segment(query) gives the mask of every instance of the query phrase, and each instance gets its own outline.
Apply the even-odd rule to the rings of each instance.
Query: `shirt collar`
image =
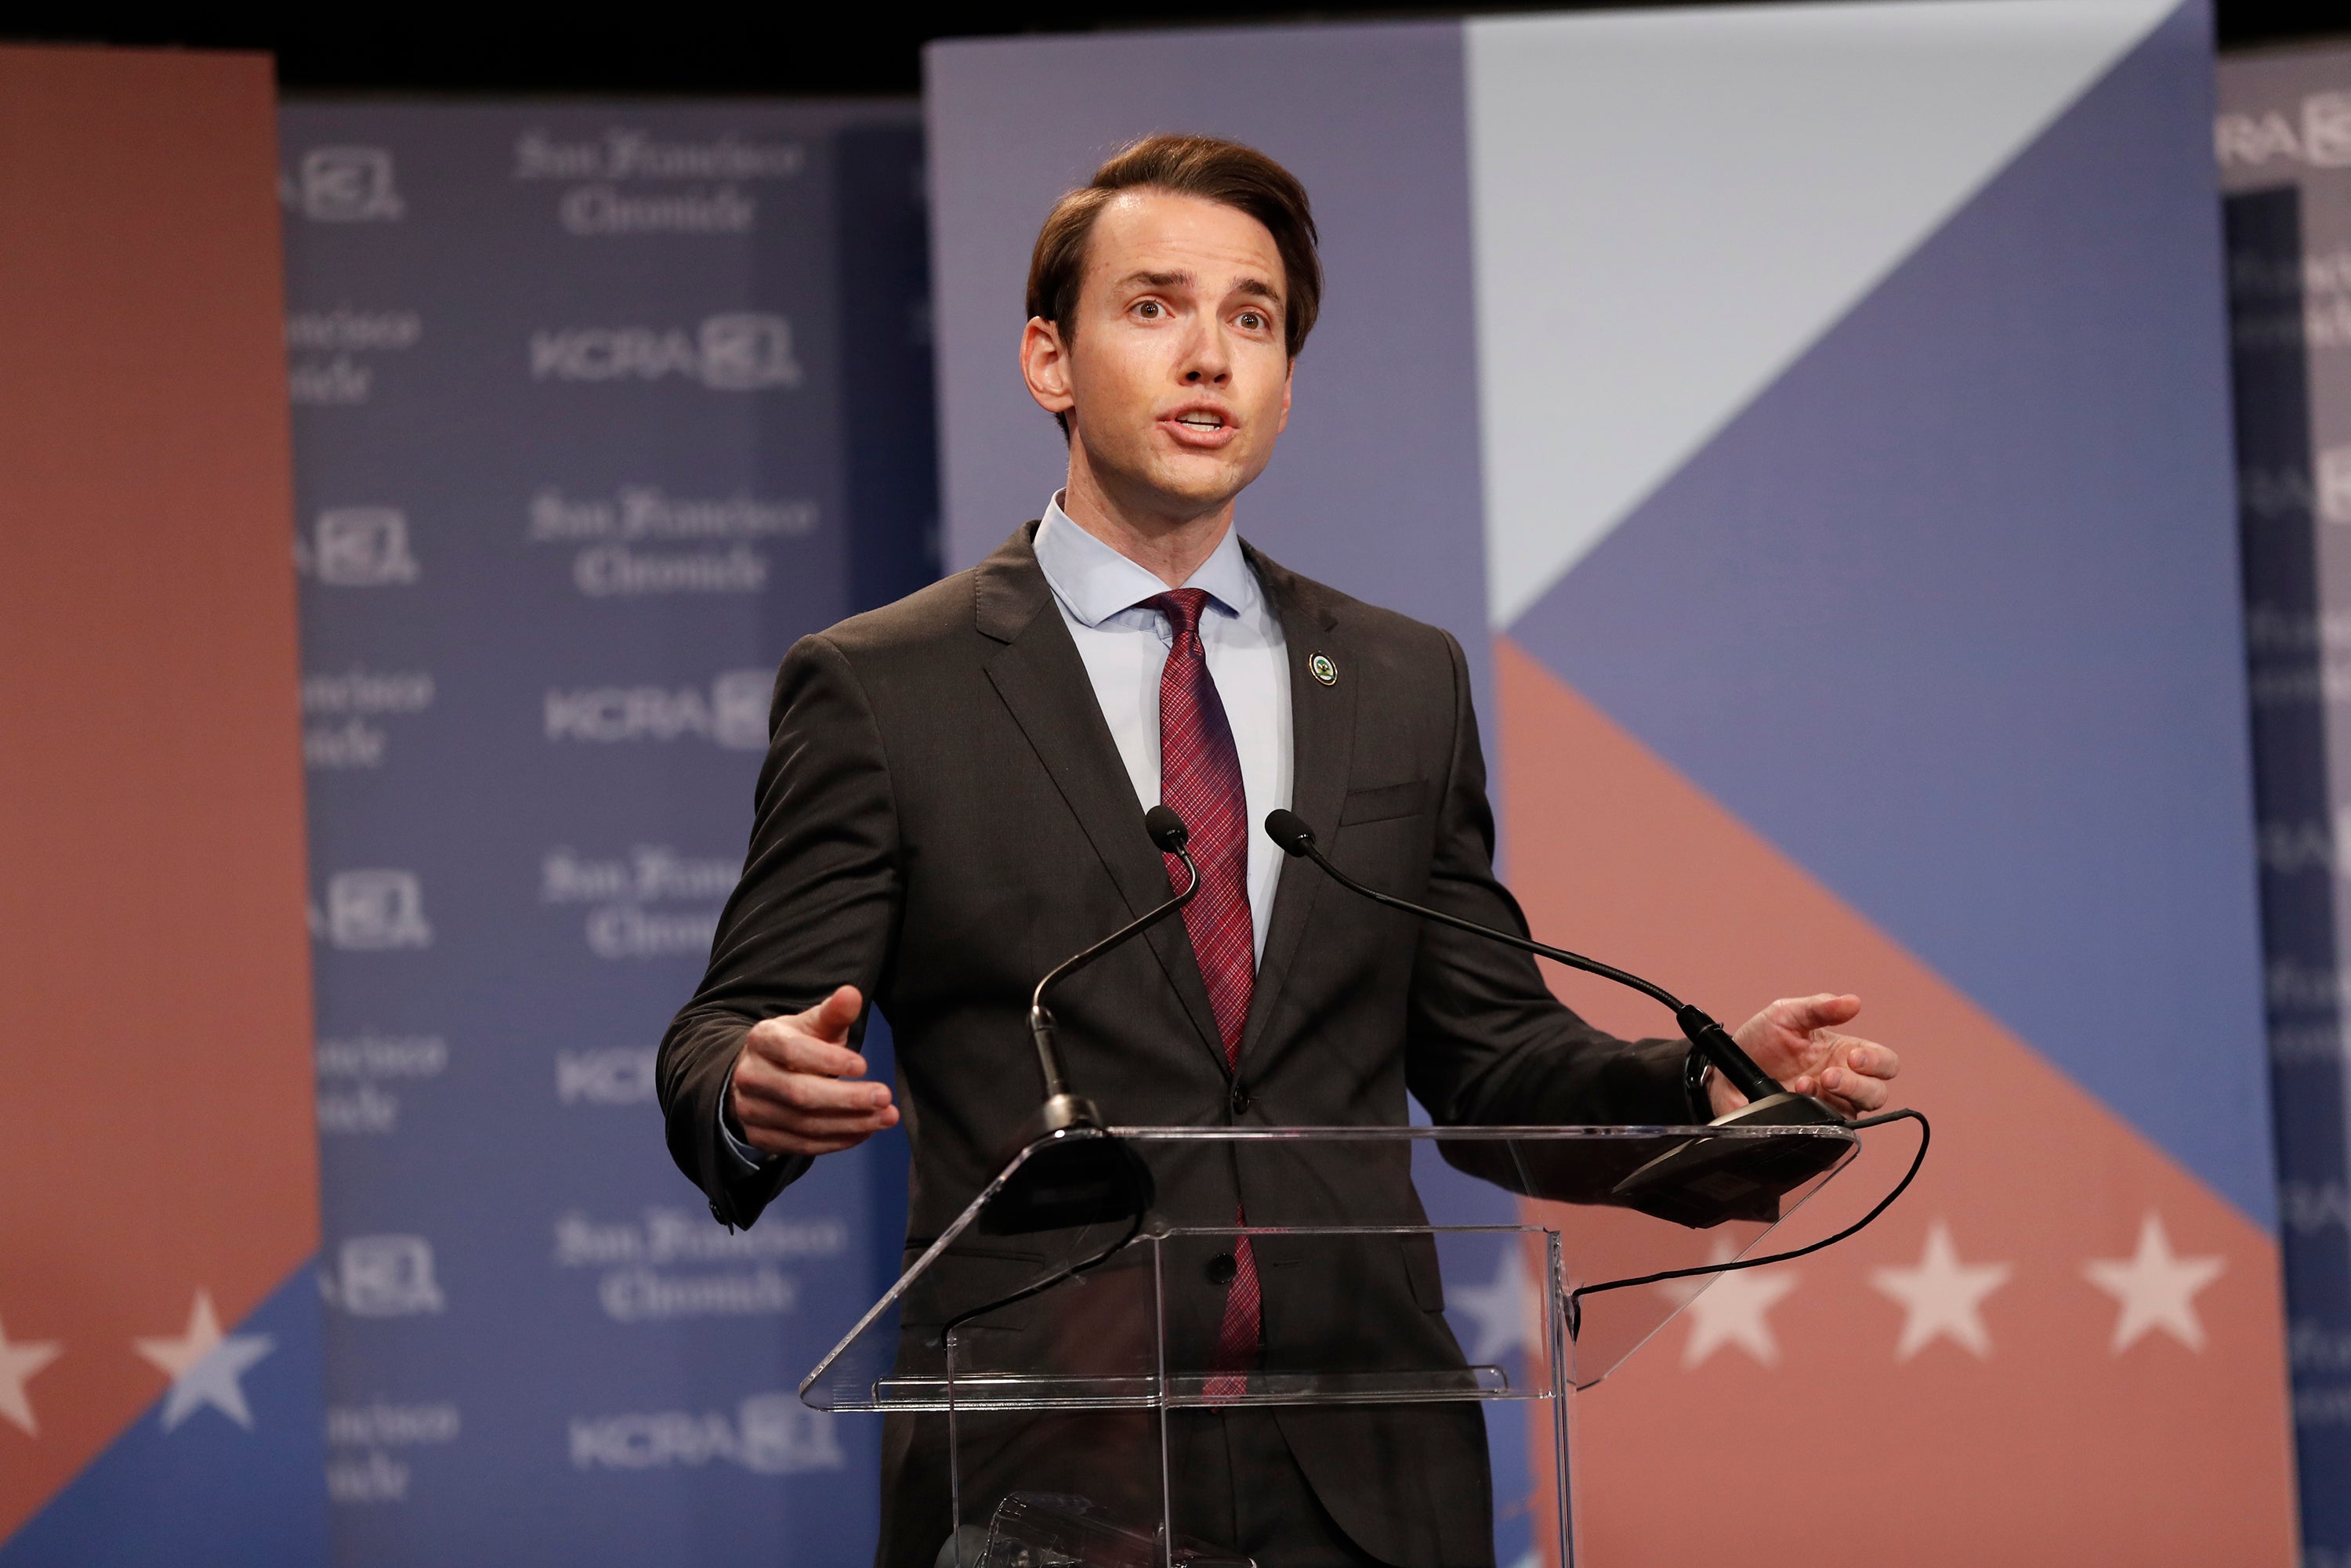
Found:
[[[1123,611],[1168,590],[1162,580],[1071,521],[1061,507],[1057,492],[1038,528],[1033,545],[1036,559],[1054,593],[1079,622],[1091,629]],[[1205,590],[1228,613],[1247,614],[1258,602],[1260,590],[1241,549],[1237,529],[1229,528],[1214,551],[1182,586]]]

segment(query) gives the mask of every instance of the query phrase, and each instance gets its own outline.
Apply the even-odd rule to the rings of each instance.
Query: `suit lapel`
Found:
[[[1033,522],[1017,532],[976,571],[977,621],[981,632],[1005,644],[985,665],[988,677],[1102,860],[1134,916],[1163,903],[1170,892],[1165,862],[1147,836],[1129,775],[1103,718],[1090,677],[1033,556]],[[1220,1071],[1226,1064],[1209,999],[1181,918],[1170,917],[1144,935]]]
[[[1285,638],[1289,672],[1293,756],[1291,808],[1326,842],[1334,838],[1351,768],[1359,683],[1347,677],[1352,665],[1344,630],[1323,591],[1249,549],[1249,559],[1277,608]],[[1241,1060],[1249,1063],[1271,1019],[1324,876],[1305,860],[1290,858],[1283,862],[1243,1040]],[[1327,685],[1312,674],[1311,664],[1319,653],[1338,672],[1337,681]]]

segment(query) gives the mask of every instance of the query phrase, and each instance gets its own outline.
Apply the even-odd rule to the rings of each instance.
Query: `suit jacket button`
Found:
[[[1228,1103],[1231,1113],[1236,1115],[1245,1113],[1253,1103],[1252,1096],[1238,1085],[1235,1085],[1231,1091]]]
[[[1236,1258],[1231,1253],[1219,1253],[1207,1260],[1204,1267],[1204,1275],[1212,1285],[1222,1287],[1229,1285],[1237,1275],[1238,1268]]]

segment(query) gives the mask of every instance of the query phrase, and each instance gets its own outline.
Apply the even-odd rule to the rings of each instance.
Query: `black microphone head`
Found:
[[[1150,807],[1145,816],[1146,829],[1155,846],[1164,853],[1173,854],[1181,851],[1188,842],[1188,828],[1177,812],[1164,803]]]
[[[1293,812],[1287,810],[1277,810],[1267,814],[1263,826],[1267,833],[1285,853],[1293,857],[1302,855],[1314,842],[1314,835],[1304,821]]]

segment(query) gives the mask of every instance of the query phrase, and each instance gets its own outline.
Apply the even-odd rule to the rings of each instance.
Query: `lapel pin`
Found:
[[[1319,652],[1312,654],[1309,662],[1310,672],[1317,681],[1327,686],[1336,685],[1337,672],[1333,662],[1325,654]]]

